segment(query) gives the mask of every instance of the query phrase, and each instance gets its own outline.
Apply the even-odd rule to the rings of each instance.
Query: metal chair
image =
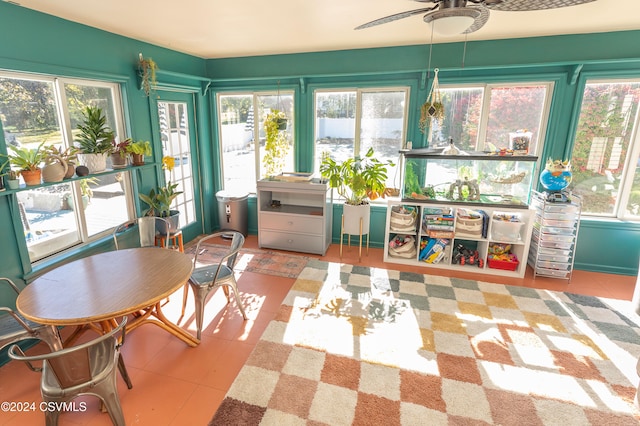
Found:
[[[160,217],[152,216],[144,216],[139,218],[135,218],[118,225],[114,230],[112,234],[114,241],[115,249],[119,250],[123,244],[123,238],[124,234],[128,234],[130,230],[137,228],[138,232],[137,247],[153,247],[156,243],[156,236],[159,234],[163,243],[163,248],[168,248],[170,229],[170,224],[168,220]]]
[[[188,283],[193,290],[195,302],[195,312],[197,331],[197,339],[201,338],[205,301],[209,293],[222,286],[229,302],[230,301],[229,288],[233,291],[237,304],[242,315],[245,320],[247,319],[245,311],[240,299],[234,274],[234,267],[237,259],[237,255],[244,243],[244,236],[238,232],[230,232],[226,231],[212,234],[204,237],[199,240],[196,247],[194,258],[194,269]],[[197,267],[198,256],[202,250],[201,245],[206,242],[223,236],[227,238],[231,235],[231,243],[227,252],[221,258],[217,264],[203,266]],[[183,314],[186,304],[186,298],[183,301]]]
[[[23,340],[38,339],[44,341],[50,348],[53,351],[62,349],[63,345],[57,328],[51,325],[45,325],[33,322],[24,318],[9,307],[4,306],[0,306],[0,312],[7,312],[0,315],[0,349]],[[0,282],[4,282],[8,284],[18,296],[20,291],[14,282],[7,278],[0,277]]]
[[[116,379],[120,347],[124,343],[126,318],[124,316],[119,325],[107,333],[89,342],[69,348],[42,355],[26,356],[18,346],[14,344],[9,349],[8,354],[11,359],[25,362],[33,371],[42,372],[41,385],[41,392],[43,400],[49,407],[65,406],[59,403],[69,402],[81,395],[94,395],[101,399],[114,425],[125,425],[124,417],[117,390]],[[60,412],[56,410],[45,410],[46,425],[57,425]],[[42,367],[34,367],[33,361],[42,361]],[[121,340],[115,335],[121,331]]]

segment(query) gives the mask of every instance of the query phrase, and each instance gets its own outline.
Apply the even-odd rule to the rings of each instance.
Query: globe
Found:
[[[552,172],[546,169],[541,172],[540,177],[540,182],[545,189],[549,191],[561,191],[567,187],[571,182],[572,176],[571,172],[567,170],[559,172],[558,171]]]

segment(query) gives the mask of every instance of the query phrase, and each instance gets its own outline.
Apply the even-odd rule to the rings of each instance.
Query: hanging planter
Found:
[[[421,117],[419,123],[420,132],[425,133],[426,129],[433,118],[440,121],[444,118],[444,106],[442,102],[439,88],[438,75],[439,69],[435,67],[434,73],[435,73],[433,82],[427,99],[421,107]]]
[[[144,92],[146,96],[149,96],[152,91],[156,88],[157,84],[156,73],[158,69],[157,65],[153,59],[149,58],[144,58],[140,52],[138,63],[138,75],[140,79],[140,87]]]

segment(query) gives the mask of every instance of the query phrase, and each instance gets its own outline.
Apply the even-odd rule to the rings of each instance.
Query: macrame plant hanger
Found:
[[[429,93],[425,102],[421,107],[421,117],[419,123],[420,131],[424,134],[431,123],[431,119],[441,120],[444,116],[444,109],[441,98],[439,87],[438,75],[439,69],[435,67],[434,72],[434,78]],[[433,26],[432,26],[429,52],[428,67],[428,74],[427,81],[430,76],[433,39]]]

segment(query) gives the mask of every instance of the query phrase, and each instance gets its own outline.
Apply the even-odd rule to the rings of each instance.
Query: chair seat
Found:
[[[25,330],[10,314],[0,315],[0,341],[9,340],[25,333]],[[21,317],[28,325],[30,327],[33,329],[39,328],[44,326],[42,324],[36,323]]]
[[[209,266],[200,267],[195,269],[192,274],[190,280],[191,283],[197,286],[207,286],[211,285],[217,271],[220,267],[220,272],[217,278],[217,283],[226,279],[230,278],[233,272],[228,266],[224,265],[211,265]]]

